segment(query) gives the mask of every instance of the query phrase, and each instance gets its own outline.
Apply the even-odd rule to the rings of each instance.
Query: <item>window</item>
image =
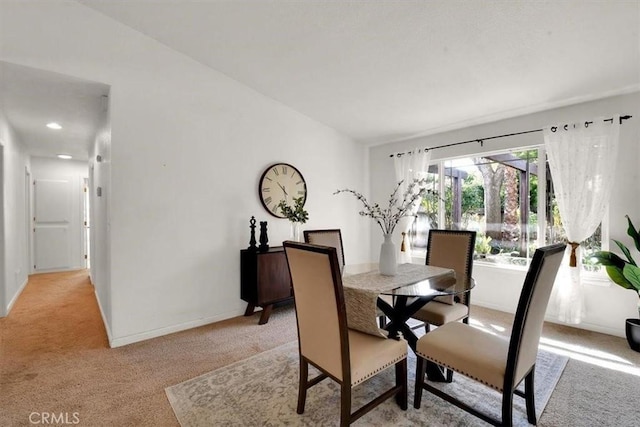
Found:
[[[543,148],[529,148],[468,157],[444,160],[430,166],[428,176],[430,189],[434,190],[435,194],[427,196],[422,202],[410,234],[412,247],[417,249],[426,247],[429,228],[465,229],[477,231],[475,258],[479,261],[501,265],[527,266],[536,248],[551,243],[566,240],[554,195],[551,177]],[[588,271],[598,271],[601,267],[590,262],[590,254],[600,249],[602,240],[602,225],[585,243],[582,253],[583,268]]]

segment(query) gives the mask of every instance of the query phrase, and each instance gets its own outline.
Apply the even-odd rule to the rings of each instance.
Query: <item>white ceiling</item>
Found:
[[[265,0],[139,0],[112,2],[97,0],[78,1],[270,97],[363,143],[376,144],[457,128],[617,94],[640,90],[640,1],[413,1],[363,0],[355,1]],[[101,97],[109,92],[106,85],[0,62],[3,108],[15,129],[34,155],[46,155],[65,151],[84,159],[102,108]],[[43,126],[53,119],[65,127],[57,133]]]
[[[96,134],[96,129],[105,113],[103,95],[108,95],[109,87],[103,84],[91,82],[59,74],[0,61],[0,91],[3,109],[8,119],[19,138],[27,147],[30,154],[36,156],[51,157],[57,154],[68,154],[79,160],[86,160],[88,156],[88,149]],[[62,130],[51,130],[45,126],[50,122],[56,122],[62,126]]]
[[[364,143],[380,143],[479,123],[640,89],[640,2],[607,0],[595,1],[427,1],[351,0],[332,1],[286,0],[215,0],[181,1],[137,0],[124,2],[78,1],[279,101]]]

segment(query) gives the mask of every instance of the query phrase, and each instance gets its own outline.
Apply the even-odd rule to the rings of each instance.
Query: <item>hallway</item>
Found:
[[[77,270],[68,272],[48,273],[31,275],[27,284],[8,316],[0,319],[0,355],[11,376],[29,375],[20,368],[27,366],[28,360],[49,358],[61,354],[108,347],[108,341],[93,288],[90,282],[88,270]]]

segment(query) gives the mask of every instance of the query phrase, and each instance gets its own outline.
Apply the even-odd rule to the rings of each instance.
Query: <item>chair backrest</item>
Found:
[[[429,231],[426,260],[426,265],[430,265],[454,269],[456,276],[456,288],[461,291],[468,290],[472,279],[473,257],[476,235],[476,231],[458,230],[447,230],[433,229]],[[470,298],[469,292],[465,292],[458,295],[459,301],[469,306]]]
[[[320,229],[318,230],[304,230],[303,233],[305,242],[311,244],[335,247],[337,250],[338,260],[342,272],[344,268],[345,262],[342,238],[340,229]]]
[[[296,311],[300,355],[341,381],[350,381],[349,364],[348,333],[343,289],[336,248],[289,241],[283,243],[291,277]]]
[[[546,310],[551,292],[556,276],[564,255],[566,244],[561,243],[538,248],[535,252],[523,285],[514,320],[510,341],[505,378],[505,388],[509,384],[514,386],[521,381],[535,363]]]

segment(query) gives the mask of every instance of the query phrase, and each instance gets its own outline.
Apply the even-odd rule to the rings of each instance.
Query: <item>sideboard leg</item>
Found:
[[[249,302],[245,311],[244,316],[250,316],[254,313],[255,307],[255,305],[250,303]]]
[[[274,305],[270,304],[264,307],[263,308],[262,313],[259,321],[259,325],[262,325],[267,323],[269,319],[273,306]]]

